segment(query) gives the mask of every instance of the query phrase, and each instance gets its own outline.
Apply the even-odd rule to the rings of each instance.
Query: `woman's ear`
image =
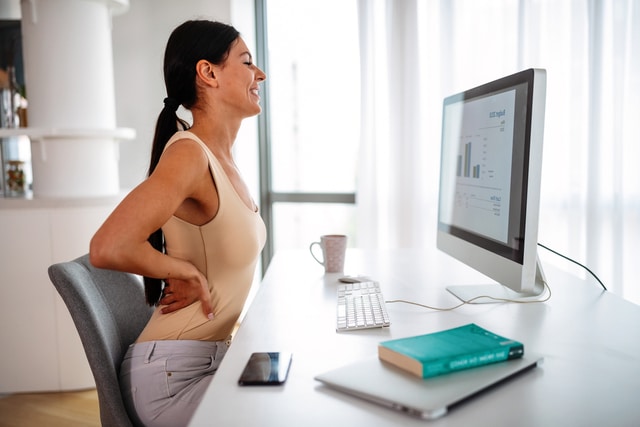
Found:
[[[196,65],[196,74],[204,83],[213,87],[218,87],[218,81],[215,74],[214,70],[215,66],[208,61],[204,60],[199,60]]]

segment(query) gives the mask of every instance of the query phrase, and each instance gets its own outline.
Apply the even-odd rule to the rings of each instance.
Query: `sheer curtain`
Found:
[[[435,233],[442,97],[532,66],[547,69],[547,97],[539,242],[587,265],[603,280],[610,290],[640,304],[640,146],[637,133],[640,110],[640,4],[633,0],[578,0],[563,2],[551,0],[358,0],[362,80],[361,157],[358,174],[358,239],[363,247],[400,248],[432,245]],[[559,258],[545,255],[543,259],[580,275],[585,273]]]

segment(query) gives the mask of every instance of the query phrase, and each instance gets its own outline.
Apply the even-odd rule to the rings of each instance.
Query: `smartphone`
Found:
[[[239,385],[276,385],[283,384],[287,378],[292,358],[292,354],[287,352],[254,352],[251,355],[238,381]]]

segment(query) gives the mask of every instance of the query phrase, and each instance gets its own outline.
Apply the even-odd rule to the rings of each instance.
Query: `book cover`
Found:
[[[378,348],[378,355],[380,359],[423,378],[433,377],[451,372],[522,357],[524,353],[524,345],[520,342],[497,335],[472,323],[463,326],[434,333],[380,342]]]

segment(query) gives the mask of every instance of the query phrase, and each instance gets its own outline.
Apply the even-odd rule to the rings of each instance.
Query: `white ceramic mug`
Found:
[[[309,247],[310,253],[317,262],[325,267],[325,273],[340,272],[344,272],[344,266],[345,256],[347,241],[347,235],[324,235],[320,237],[320,241],[311,243]],[[322,258],[317,257],[314,252],[314,248],[316,245],[322,249]]]

